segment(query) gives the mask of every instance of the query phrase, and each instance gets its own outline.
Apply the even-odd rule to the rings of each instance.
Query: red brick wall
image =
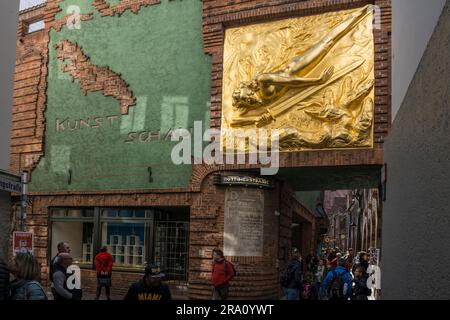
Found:
[[[25,35],[27,24],[43,18],[45,7],[40,6],[35,9],[24,13],[20,15],[18,33],[15,78],[14,77],[13,123],[11,135],[11,148],[10,169],[14,172],[18,172],[26,167],[30,167],[43,153],[43,146],[44,124],[43,111],[38,108],[45,104],[46,77],[47,72],[46,63],[48,37],[44,30]]]
[[[211,123],[213,127],[220,127],[223,47],[224,29],[228,26],[293,16],[306,15],[374,3],[382,8],[382,30],[375,32],[376,55],[375,114],[375,134],[376,144],[374,150],[319,151],[290,153],[283,153],[280,160],[283,167],[383,164],[382,142],[391,124],[390,103],[390,59],[391,55],[390,34],[390,0],[365,1],[361,0],[312,0],[308,1],[278,0],[263,1],[251,0],[203,0],[204,12],[203,27],[205,52],[212,55],[212,74]],[[36,255],[41,263],[43,280],[47,278],[48,266],[48,206],[129,206],[182,205],[191,207],[189,283],[189,298],[210,299],[210,260],[212,248],[223,245],[224,189],[213,185],[211,173],[221,170],[241,170],[250,167],[245,165],[219,166],[194,166],[190,187],[186,189],[155,190],[150,193],[142,190],[127,190],[111,192],[85,193],[35,194],[29,207],[28,225],[35,234]],[[44,115],[46,99],[46,85],[48,50],[48,32],[52,27],[59,28],[65,21],[54,21],[60,0],[49,0],[46,5],[22,14],[18,34],[23,43],[18,40],[14,93],[12,140],[11,147],[11,169],[16,172],[25,168],[33,168],[44,152]],[[293,211],[310,218],[310,214],[293,200],[293,193],[288,186],[277,183],[276,189],[266,193],[267,211],[277,210],[282,214],[278,217],[267,212],[265,222],[264,257],[229,257],[238,268],[238,277],[233,281],[232,298],[277,298],[279,293],[278,272],[284,265],[286,257],[291,245],[291,226]],[[138,278],[137,274],[117,273],[113,279],[116,284],[113,292],[123,294],[126,287]],[[23,36],[25,22],[45,18],[46,30]],[[137,12],[141,5],[158,3],[156,1],[137,0],[132,4],[128,4],[119,10],[130,9]],[[95,286],[93,272],[83,271],[84,284],[90,289]],[[313,223],[312,233],[317,229]],[[107,14],[116,14],[110,10]],[[91,18],[83,15],[83,19]]]
[[[234,280],[230,289],[230,299],[277,299],[279,295],[279,272],[285,266],[287,255],[291,248],[291,225],[294,212],[310,222],[314,225],[315,221],[313,214],[295,200],[293,191],[284,184],[277,182],[275,189],[265,191],[265,202],[263,252],[263,257],[226,257],[236,265],[238,275]],[[189,274],[189,299],[209,299],[211,295],[210,276],[212,250],[216,247],[223,248],[224,220],[225,187],[213,185],[213,175],[209,174],[203,182],[200,194],[194,194],[191,210],[190,261]],[[309,237],[312,246],[314,240],[312,232]],[[275,215],[275,211],[279,212],[280,216]]]

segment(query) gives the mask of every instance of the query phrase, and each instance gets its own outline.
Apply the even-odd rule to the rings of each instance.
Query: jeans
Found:
[[[289,300],[298,300],[299,298],[299,290],[297,289],[293,289],[285,288],[286,299]]]
[[[213,295],[212,300],[227,300],[229,291],[229,286],[225,286],[223,287],[213,288]]]

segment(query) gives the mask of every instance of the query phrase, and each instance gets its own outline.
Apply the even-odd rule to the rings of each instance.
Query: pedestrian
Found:
[[[323,281],[327,274],[327,263],[325,259],[320,259],[319,262],[316,273],[315,274],[315,289],[317,293],[319,301],[320,300],[322,300],[324,296],[324,292],[322,292],[321,287],[321,285]]]
[[[351,299],[357,301],[361,301],[368,300],[368,296],[372,296],[372,291],[371,289],[367,287],[367,283],[369,276],[363,267],[357,267],[355,270],[355,277],[353,281],[354,285],[353,286],[353,295]]]
[[[350,247],[347,251],[346,256],[345,254],[344,258],[346,262],[346,267],[347,271],[351,272],[352,270],[353,262],[354,258],[353,249],[351,248]]]
[[[57,261],[59,258],[59,254],[63,253],[67,253],[69,254],[71,253],[71,249],[69,243],[66,241],[62,241],[57,244],[57,249],[58,253],[51,259],[50,266],[49,274],[50,278],[50,281],[53,282],[53,280],[54,268],[57,263]]]
[[[235,270],[233,265],[228,261],[224,258],[223,252],[219,249],[213,249],[213,255],[212,268],[211,283],[213,288],[212,291],[212,300],[227,300],[229,293],[229,282],[234,278],[235,274]]]
[[[301,295],[300,294],[301,300],[317,300],[317,293],[316,288],[314,284],[314,277],[312,273],[311,272],[307,272],[302,282]]]
[[[9,270],[15,279],[10,284],[10,288],[11,292],[10,297],[11,300],[47,300],[47,297],[42,287],[39,282],[40,280],[40,270],[39,265],[35,257],[29,253],[17,253],[15,257],[10,261]]]
[[[100,250],[100,252],[96,255],[95,259],[95,263],[97,276],[97,289],[96,296],[95,300],[99,300],[101,293],[102,287],[105,287],[106,296],[107,300],[111,300],[110,293],[112,272],[113,260],[111,254],[107,252],[107,247],[103,246]]]
[[[368,260],[368,256],[366,252],[365,251],[361,251],[359,254],[359,261],[356,267],[360,267],[364,268],[364,269],[366,273],[369,266]]]
[[[336,258],[336,253],[335,249],[331,249],[328,254],[327,259],[327,260],[331,262],[332,261]]]
[[[124,299],[128,301],[165,301],[172,300],[171,292],[168,286],[164,283],[162,281],[165,277],[158,266],[154,265],[148,265],[145,269],[145,274],[143,278],[137,282],[131,285]]]
[[[345,265],[345,259],[340,257],[337,267],[333,270],[328,273],[322,284],[322,291],[327,292],[328,300],[348,300],[352,295],[352,277],[350,273],[346,270]]]
[[[338,265],[339,260],[341,257],[342,256],[340,252],[337,252],[334,259],[330,261],[331,268],[333,269],[337,267]]]
[[[287,267],[282,273],[280,279],[280,283],[286,295],[287,300],[298,300],[300,291],[302,287],[302,266],[300,261],[301,257],[298,249],[293,247],[291,255],[291,259],[288,263]]]
[[[81,291],[78,289],[69,289],[67,285],[67,280],[68,276],[67,271],[68,267],[72,265],[73,260],[69,253],[64,252],[60,253],[57,259],[55,259],[53,278],[52,292],[55,300],[81,300]]]
[[[0,301],[9,299],[9,270],[6,263],[0,259]]]
[[[312,250],[308,255],[305,262],[306,262],[306,266],[307,272],[310,272],[315,273],[319,262],[318,263],[318,259],[316,255]]]

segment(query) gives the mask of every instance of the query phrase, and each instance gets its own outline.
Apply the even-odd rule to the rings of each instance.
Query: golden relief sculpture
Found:
[[[228,29],[225,36],[222,109],[222,129],[250,129],[254,128],[277,129],[280,133],[280,149],[286,151],[343,148],[369,148],[373,146],[374,80],[374,47],[372,26],[373,18],[373,7],[369,5],[362,8],[278,21]],[[222,134],[222,141],[224,144],[226,135]]]

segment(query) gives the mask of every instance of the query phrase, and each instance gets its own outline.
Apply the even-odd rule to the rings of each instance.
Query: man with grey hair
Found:
[[[52,292],[55,300],[70,300],[74,299],[73,293],[68,289],[67,284],[67,268],[71,265],[73,260],[69,253],[64,252],[59,254],[54,267],[53,281]]]
[[[66,241],[62,241],[57,244],[57,248],[58,252],[55,257],[52,258],[50,263],[50,267],[49,274],[51,282],[53,282],[53,276],[55,265],[57,262],[58,264],[59,255],[62,253],[66,253],[70,254],[71,253],[71,249],[69,243]]]

